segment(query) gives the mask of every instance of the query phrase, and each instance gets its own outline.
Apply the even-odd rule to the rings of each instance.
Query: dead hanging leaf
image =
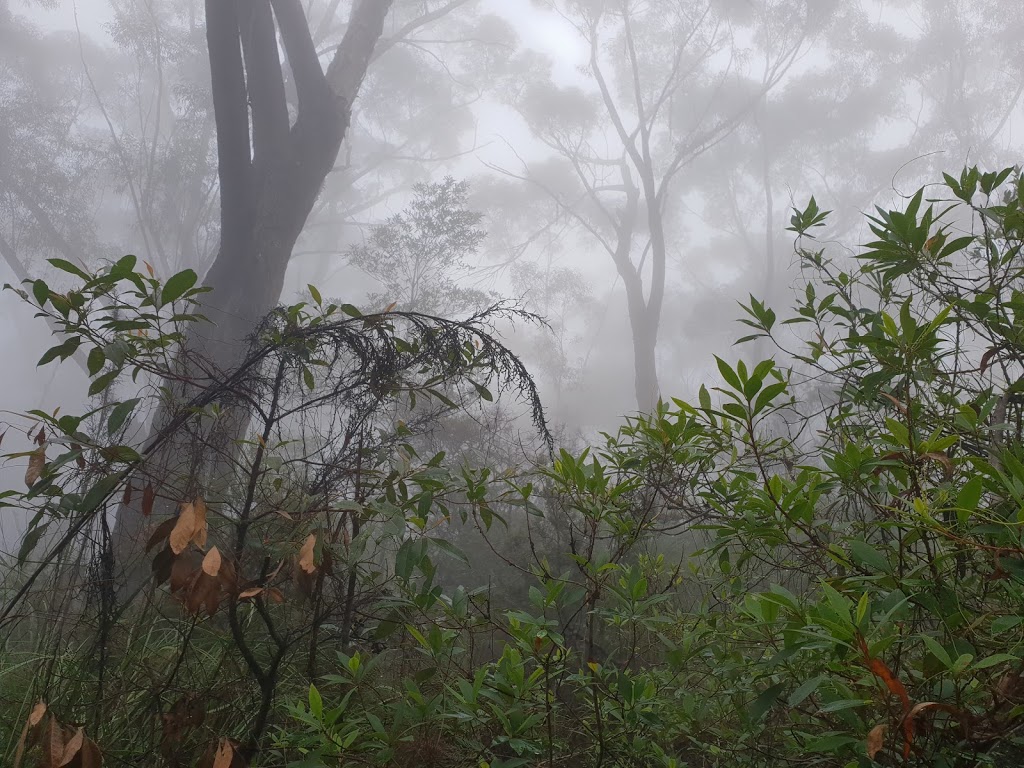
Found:
[[[172,758],[178,745],[186,731],[202,725],[205,718],[205,710],[201,699],[197,693],[190,693],[178,699],[168,712],[161,715],[163,725],[161,739],[161,751],[167,759]]]
[[[143,516],[148,517],[151,515],[153,509],[155,498],[155,492],[152,486],[152,484],[147,482],[147,483],[143,490],[143,494],[141,510]]]
[[[46,436],[45,427],[41,427],[35,438],[36,445],[42,446],[46,443]]]
[[[1000,345],[987,350],[981,358],[979,370],[980,374],[984,375],[992,360],[1001,349]]]
[[[16,768],[20,767],[30,730],[38,726],[42,720],[47,710],[46,704],[40,700],[34,706],[25,722],[16,748],[13,766]]]
[[[200,550],[205,549],[207,538],[207,506],[203,497],[198,496],[193,504],[194,516],[195,520],[192,540]]]
[[[188,556],[178,556],[173,561],[170,568],[170,589],[172,593],[176,593],[185,589],[189,586],[196,571],[193,558]]]
[[[151,565],[151,569],[156,586],[160,586],[169,579],[172,573],[173,564],[175,561],[175,557],[171,551],[169,545],[165,545],[154,558]]]
[[[102,764],[102,754],[97,744],[86,736],[82,749],[79,753],[79,761],[76,768],[101,768]]]
[[[290,521],[294,521],[294,518],[286,511],[278,509],[279,510],[275,510],[278,515]]]
[[[75,461],[79,469],[84,469],[86,466],[86,461],[84,457],[84,450],[82,446],[73,442],[69,444],[72,451],[76,452]]]
[[[382,314],[386,314],[394,310],[398,303],[397,301],[391,303],[383,310]]]
[[[868,666],[870,670],[884,682],[890,693],[899,697],[903,706],[904,713],[910,710],[910,702],[908,694],[902,683],[889,667],[880,659],[874,658],[869,660]]]
[[[31,453],[27,470],[25,476],[25,482],[28,487],[33,486],[40,478],[44,470],[46,462],[45,447],[40,447]]]
[[[272,587],[267,590],[267,595],[274,603],[278,604],[282,604],[285,600],[283,592],[279,589],[275,587]]]
[[[868,758],[874,759],[877,754],[884,746],[884,738],[887,728],[887,724],[878,724],[868,733],[866,750]]]
[[[149,262],[144,260],[143,262],[146,268],[148,273],[151,278],[155,276],[155,272],[153,267]]]
[[[177,555],[182,553],[193,538],[195,532],[196,522],[195,505],[189,501],[181,505],[181,509],[169,537],[169,541],[172,552]]]
[[[929,452],[924,454],[924,457],[941,464],[945,480],[950,481],[954,475],[954,468],[951,459],[945,453],[937,452]]]
[[[177,524],[177,518],[168,518],[155,528],[146,545],[145,551],[148,552],[157,544],[167,539]]]
[[[43,755],[41,764],[50,768],[58,766],[63,756],[65,740],[63,727],[51,713],[42,737],[42,749]]]
[[[316,535],[310,534],[301,547],[298,560],[298,566],[304,572],[311,575],[315,572],[316,568],[314,560],[314,552],[316,541]]]
[[[221,738],[214,760],[213,768],[230,768],[234,757],[234,749],[230,741],[224,738]]]
[[[2,445],[3,440],[6,434],[6,430],[2,433],[0,433],[0,445]]]
[[[84,731],[80,726],[65,744],[60,762],[58,764],[59,768],[69,765],[79,754],[83,747],[85,739]]]
[[[122,503],[125,505],[129,505],[131,502],[133,490],[133,485],[129,482],[126,486],[123,494]]]
[[[246,589],[239,593],[238,598],[240,600],[249,599],[257,596],[263,592],[263,587],[255,587],[253,588]]]
[[[39,701],[34,706],[28,717],[27,722],[30,728],[35,727],[41,722],[47,710],[47,706],[43,701]]]
[[[888,393],[880,393],[880,396],[890,401],[899,411],[905,415],[909,414],[908,413],[908,409],[902,402],[892,395]]]
[[[202,571],[212,577],[217,577],[220,571],[222,559],[218,549],[215,545],[207,553],[202,562]]]

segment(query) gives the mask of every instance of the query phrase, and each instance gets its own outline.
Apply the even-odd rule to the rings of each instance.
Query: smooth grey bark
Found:
[[[345,35],[326,70],[322,68],[300,0],[206,0],[207,34],[217,137],[221,208],[221,244],[203,284],[211,289],[200,308],[214,324],[197,324],[188,335],[174,375],[164,383],[170,398],[155,416],[151,438],[166,428],[183,404],[236,369],[248,350],[247,340],[259,321],[278,306],[291,253],[335,160],[349,126],[351,110],[384,27],[392,0],[356,0]],[[158,496],[149,519],[141,509],[142,493],[119,509],[112,539],[122,595],[130,596],[142,586],[149,571],[141,556],[147,531],[158,521],[173,513],[179,501],[199,493],[211,496],[229,463],[233,444],[244,435],[249,418],[237,412],[218,419],[217,429],[195,423],[148,458],[137,483],[151,482]],[[279,34],[295,84],[298,106],[295,120],[290,122],[277,41]]]

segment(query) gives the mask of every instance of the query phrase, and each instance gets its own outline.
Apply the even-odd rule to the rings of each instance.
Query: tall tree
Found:
[[[525,61],[532,85],[507,87],[508,100],[527,121],[532,133],[553,153],[546,164],[529,164],[517,175],[539,187],[556,202],[558,209],[609,256],[625,289],[633,346],[634,390],[638,408],[650,411],[660,396],[657,366],[657,347],[668,274],[670,226],[679,177],[697,159],[737,129],[781,81],[816,23],[814,12],[801,12],[802,4],[770,2],[776,13],[786,13],[790,30],[760,47],[758,59],[741,57],[742,37],[752,19],[716,4],[683,0],[655,3],[639,0],[549,1],[544,4],[570,22],[588,52],[585,86],[559,86],[535,61]]]
[[[206,28],[216,129],[221,210],[220,247],[204,282],[211,289],[203,309],[213,322],[193,332],[186,342],[186,350],[201,351],[206,369],[194,368],[194,358],[183,357],[181,379],[168,385],[174,401],[154,418],[154,431],[163,429],[181,402],[234,367],[247,350],[244,342],[258,321],[278,305],[291,253],[335,160],[350,123],[351,111],[391,5],[391,0],[355,0],[343,38],[323,68],[300,0],[206,0]],[[202,447],[173,440],[151,458],[146,469],[160,485],[162,502],[157,514],[169,514],[175,501],[198,491],[206,461]],[[115,556],[126,571],[126,586],[130,592],[141,584],[143,572],[132,560],[138,557],[145,520],[140,502],[125,506],[118,512],[113,543]],[[294,116],[289,111],[282,63],[279,53],[279,37],[294,85],[297,104]],[[235,441],[246,425],[230,417],[221,421],[219,440]]]

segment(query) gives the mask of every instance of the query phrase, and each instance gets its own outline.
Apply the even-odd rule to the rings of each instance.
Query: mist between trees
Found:
[[[0,0],[0,254],[6,267],[0,521],[0,748],[6,765],[71,765],[720,766],[1017,765],[1024,702],[1020,410],[1022,182],[1018,161],[1024,11],[1009,2],[798,2],[366,0],[113,0],[86,5]]]

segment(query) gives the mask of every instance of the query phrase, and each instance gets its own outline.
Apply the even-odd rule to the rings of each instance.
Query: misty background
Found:
[[[551,329],[508,327],[505,338],[532,370],[554,427],[568,440],[612,427],[623,414],[650,408],[659,396],[691,397],[738,331],[739,301],[752,294],[776,306],[788,303],[794,270],[789,211],[814,195],[822,208],[835,211],[824,241],[863,242],[870,237],[860,212],[899,203],[923,181],[970,164],[994,169],[1018,162],[1024,73],[1024,8],[1007,1],[919,0],[906,2],[610,0],[399,0],[391,13],[353,110],[352,125],[289,262],[280,301],[297,301],[314,285],[322,295],[375,310],[392,304],[446,316],[465,315],[483,303],[507,296],[546,318]],[[0,281],[16,285],[30,275],[62,283],[45,259],[58,257],[93,267],[131,252],[163,278],[188,267],[203,275],[216,255],[220,233],[217,157],[202,3],[192,0],[89,0],[60,2],[0,0]],[[36,368],[50,331],[15,294],[0,293],[3,408],[13,411],[84,408],[87,376],[74,364]],[[463,252],[426,263],[375,235],[440,195],[469,216]],[[344,34],[350,2],[311,0],[304,3],[317,50],[326,57]],[[3,488],[22,483],[23,466],[7,466],[0,475]],[[10,516],[0,518],[0,538],[9,541],[22,523]],[[3,447],[18,451],[29,437],[11,433]]]

